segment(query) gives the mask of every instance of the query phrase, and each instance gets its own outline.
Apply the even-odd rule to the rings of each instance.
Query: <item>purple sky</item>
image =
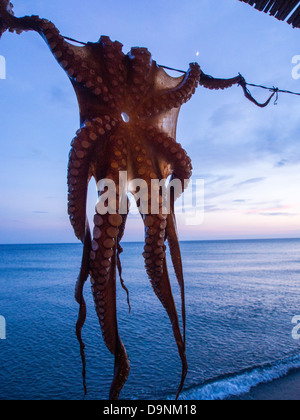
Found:
[[[198,226],[186,226],[184,218],[179,217],[179,228],[181,239],[193,240],[214,239],[300,237],[300,149],[299,145],[300,121],[299,116],[300,98],[292,95],[280,95],[278,106],[271,105],[265,109],[259,109],[245,99],[240,88],[234,87],[226,91],[214,92],[199,88],[192,100],[182,108],[178,125],[178,138],[193,159],[194,179],[203,178],[205,182],[205,222]],[[123,43],[125,53],[133,46],[145,46],[151,51],[155,60],[160,64],[187,70],[189,62],[198,61],[204,72],[217,77],[233,77],[240,71],[249,82],[300,91],[300,80],[292,79],[292,57],[300,54],[299,31],[236,0],[173,0],[129,1],[119,0],[110,2],[67,0],[61,1],[15,0],[15,15],[36,14],[52,20],[65,35],[84,41],[97,41],[102,33]],[[6,60],[7,80],[0,80],[1,153],[0,158],[0,243],[75,242],[66,211],[66,173],[69,145],[79,125],[78,107],[72,86],[40,37],[32,32],[18,35],[6,33],[0,42],[0,53]],[[125,239],[130,241],[143,239],[142,222],[131,216]],[[95,186],[92,182],[89,195],[89,214],[93,214],[96,198]],[[261,102],[266,99],[268,92],[253,89],[253,93]]]

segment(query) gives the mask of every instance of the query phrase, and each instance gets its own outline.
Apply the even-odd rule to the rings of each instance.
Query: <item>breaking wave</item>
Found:
[[[271,364],[267,364],[243,371],[236,374],[219,377],[212,380],[199,387],[193,388],[182,393],[180,399],[187,400],[222,400],[249,393],[251,389],[261,384],[272,382],[287,375],[290,372],[294,370],[300,369],[300,355],[294,355]]]

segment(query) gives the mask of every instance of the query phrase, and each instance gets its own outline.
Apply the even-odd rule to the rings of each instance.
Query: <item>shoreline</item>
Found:
[[[255,387],[248,393],[242,395],[238,397],[232,397],[227,400],[241,400],[272,401],[300,401],[300,370],[295,370],[283,377],[275,380],[271,382],[259,385]]]

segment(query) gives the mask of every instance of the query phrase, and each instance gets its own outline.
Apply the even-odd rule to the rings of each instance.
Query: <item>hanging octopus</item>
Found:
[[[81,126],[71,144],[68,168],[68,213],[76,236],[84,245],[81,269],[76,286],[76,299],[80,306],[76,332],[80,345],[83,368],[84,388],[86,392],[85,375],[85,355],[81,332],[86,316],[86,306],[83,296],[83,287],[89,276],[95,305],[105,345],[115,358],[114,376],[109,397],[113,400],[117,399],[128,377],[130,369],[129,359],[118,331],[116,300],[116,277],[119,270],[122,286],[127,291],[121,275],[120,254],[122,250],[120,243],[124,233],[128,211],[120,213],[121,189],[119,183],[119,172],[127,172],[129,186],[133,179],[143,179],[149,188],[146,201],[149,205],[140,212],[145,228],[145,244],[144,251],[145,267],[154,291],[169,316],[182,365],[181,379],[176,398],[182,389],[187,372],[185,329],[185,304],[183,270],[174,211],[175,198],[173,195],[169,215],[165,210],[163,193],[159,193],[156,214],[151,213],[152,194],[151,190],[152,180],[165,180],[169,177],[180,182],[183,190],[192,173],[191,160],[184,149],[176,140],[176,126],[180,107],[191,98],[199,84],[211,89],[223,89],[239,82],[241,77],[227,80],[214,79],[203,74],[197,63],[192,63],[184,76],[176,78],[170,77],[152,58],[148,50],[144,48],[132,48],[129,54],[125,55],[119,42],[113,42],[105,35],[97,42],[78,47],[67,42],[52,22],[37,16],[15,18],[9,0],[0,0],[0,37],[7,30],[20,32],[33,29],[43,37],[58,62],[67,74],[76,92],[79,105]],[[91,232],[86,214],[88,184],[92,177],[98,182],[104,179],[113,181],[116,186],[115,210],[102,215],[97,211],[94,218],[94,226]],[[166,260],[166,241],[168,241],[172,261],[181,292],[182,333],[171,289]],[[99,202],[105,196],[107,189],[103,188],[99,193]],[[138,191],[128,189],[134,196]]]

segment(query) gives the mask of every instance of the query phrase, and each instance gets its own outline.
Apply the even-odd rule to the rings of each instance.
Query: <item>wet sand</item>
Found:
[[[243,395],[239,397],[232,398],[232,400],[251,400],[292,401],[300,401],[300,371],[296,371],[291,373],[284,377],[267,384],[262,384],[254,388],[247,394]]]

